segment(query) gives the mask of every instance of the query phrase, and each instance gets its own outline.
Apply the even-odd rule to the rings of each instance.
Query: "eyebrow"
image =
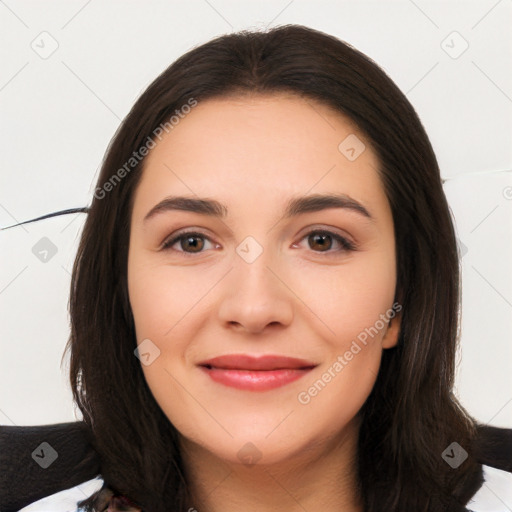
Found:
[[[285,219],[306,213],[316,212],[331,208],[340,208],[353,211],[371,220],[375,220],[366,207],[346,194],[313,194],[313,195],[293,197],[288,202],[284,214]],[[144,218],[144,222],[159,214],[170,211],[187,211],[218,218],[225,218],[228,213],[228,208],[223,204],[218,201],[212,199],[182,196],[170,196],[165,198],[157,204],[148,212]]]

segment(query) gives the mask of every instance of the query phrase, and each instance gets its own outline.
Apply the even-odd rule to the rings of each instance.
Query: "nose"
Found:
[[[279,267],[271,264],[264,251],[256,260],[249,264],[236,254],[233,263],[233,267],[224,280],[218,313],[220,321],[226,326],[254,334],[260,333],[269,328],[286,327],[292,322],[293,314],[293,294],[287,282],[287,277],[280,271],[270,267]]]

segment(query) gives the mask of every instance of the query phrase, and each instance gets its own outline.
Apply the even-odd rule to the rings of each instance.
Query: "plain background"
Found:
[[[0,226],[6,226],[58,210],[89,205],[104,152],[117,127],[142,91],[178,56],[217,35],[246,28],[257,29],[290,23],[303,24],[336,36],[367,54],[391,76],[418,112],[437,154],[460,241],[463,282],[462,338],[457,371],[457,393],[466,409],[481,422],[512,428],[512,268],[512,136],[512,32],[512,1],[399,1],[248,1],[194,0],[186,2],[84,1],[0,1],[0,102],[1,150]],[[73,406],[67,371],[67,358],[60,364],[69,329],[67,307],[70,273],[84,214],[60,217],[0,232],[1,253],[0,270],[0,424],[31,425],[72,421],[82,416]],[[46,236],[56,248],[46,262],[40,260],[34,247]]]

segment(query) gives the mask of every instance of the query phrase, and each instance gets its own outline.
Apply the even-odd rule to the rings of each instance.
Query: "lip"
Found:
[[[216,357],[200,362],[198,366],[210,366],[215,368],[245,370],[267,370],[290,369],[303,369],[317,366],[316,363],[303,359],[294,358],[286,356],[272,355],[254,356],[246,354],[230,354]]]
[[[215,357],[201,362],[197,365],[214,381],[227,386],[250,391],[264,391],[273,389],[283,386],[300,378],[317,366],[317,364],[307,360],[275,355],[267,355],[258,357],[242,354],[234,354]]]

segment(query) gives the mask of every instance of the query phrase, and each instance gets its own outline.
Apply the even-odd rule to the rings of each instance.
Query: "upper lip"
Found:
[[[227,369],[256,370],[298,369],[313,368],[316,364],[308,360],[289,357],[287,356],[273,355],[253,356],[245,354],[234,354],[230,355],[224,355],[212,358],[198,363],[199,366]]]

